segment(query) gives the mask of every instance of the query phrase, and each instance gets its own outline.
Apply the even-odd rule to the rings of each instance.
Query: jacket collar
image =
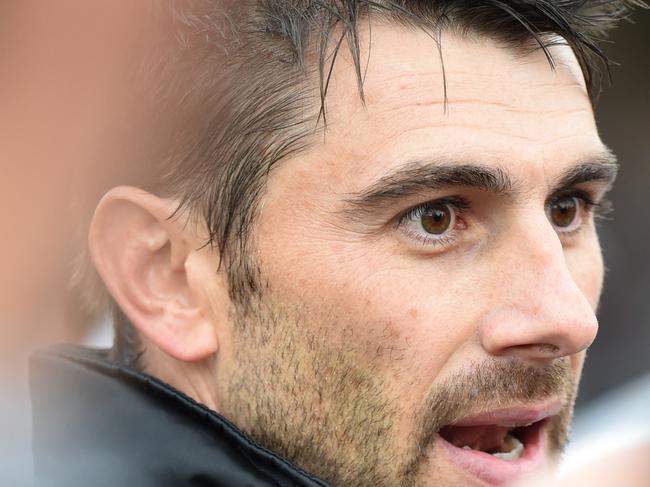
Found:
[[[155,378],[112,362],[107,357],[107,352],[70,346],[60,346],[38,353],[31,357],[30,372],[33,409],[35,477],[37,486],[68,487],[91,485],[100,487],[131,486],[143,487],[188,486],[251,486],[328,487],[324,482],[294,466],[274,453],[254,443],[223,417]]]

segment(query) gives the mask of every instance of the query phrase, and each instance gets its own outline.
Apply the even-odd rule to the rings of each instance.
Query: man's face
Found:
[[[541,51],[523,56],[487,40],[463,40],[443,35],[442,52],[446,73],[446,102],[440,58],[432,39],[422,32],[387,26],[375,26],[365,82],[365,106],[359,98],[353,69],[342,51],[334,70],[328,94],[326,135],[305,152],[284,161],[272,172],[252,239],[265,291],[251,312],[238,314],[230,346],[223,347],[218,368],[220,411],[257,440],[336,485],[501,485],[547,462],[564,444],[585,352],[598,330],[594,314],[602,286],[603,266],[590,203],[601,199],[612,175],[576,61],[567,50],[556,50],[557,71],[553,72]]]

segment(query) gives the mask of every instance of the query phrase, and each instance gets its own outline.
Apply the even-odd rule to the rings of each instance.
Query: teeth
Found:
[[[493,456],[502,460],[511,461],[516,460],[520,458],[524,450],[524,446],[518,439],[513,436],[509,435],[511,439],[510,438],[510,443],[513,447],[510,452],[500,453],[492,453]]]

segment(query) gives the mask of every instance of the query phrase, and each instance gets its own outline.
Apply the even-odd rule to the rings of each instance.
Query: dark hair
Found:
[[[205,223],[209,236],[207,244],[215,247],[229,278],[230,293],[233,301],[241,305],[252,295],[260,293],[262,285],[250,243],[256,208],[270,172],[282,160],[305,149],[326,125],[326,99],[329,77],[338,52],[344,45],[351,53],[358,82],[359,94],[363,99],[363,75],[365,59],[361,60],[358,30],[360,22],[375,18],[426,31],[441,56],[440,33],[447,29],[463,36],[471,34],[493,38],[507,47],[520,50],[542,49],[553,68],[553,58],[548,47],[561,42],[570,45],[580,63],[592,101],[599,95],[602,73],[608,74],[609,62],[597,43],[617,21],[627,17],[634,6],[644,6],[639,0],[250,0],[233,1],[193,0],[175,11],[181,49],[168,60],[169,72],[177,72],[176,85],[166,91],[183,95],[174,108],[180,127],[177,145],[164,170],[161,191],[181,199],[180,207]],[[134,345],[118,335],[126,328],[120,325],[116,342],[127,348]]]

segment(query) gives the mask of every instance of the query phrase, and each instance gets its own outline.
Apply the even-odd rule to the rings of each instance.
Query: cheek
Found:
[[[444,272],[440,268],[435,272],[423,272],[421,266],[387,266],[364,253],[364,258],[340,261],[333,258],[338,254],[333,252],[320,257],[318,269],[311,266],[295,266],[290,276],[282,272],[277,261],[267,261],[264,271],[269,274],[269,299],[283,305],[296,304],[303,309],[302,315],[310,317],[305,326],[319,333],[324,330],[333,346],[342,348],[354,355],[355,362],[378,372],[399,393],[404,403],[414,401],[423,395],[448,362],[450,357],[471,339],[473,326],[480,311],[480,303],[475,299],[467,299],[467,290],[472,289],[476,293],[476,283],[466,283],[456,273]]]

